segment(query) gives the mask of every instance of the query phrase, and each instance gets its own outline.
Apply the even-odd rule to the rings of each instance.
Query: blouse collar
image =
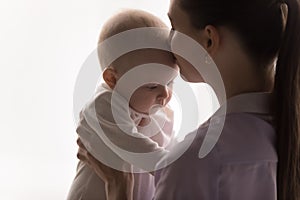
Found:
[[[226,101],[226,106],[222,105],[215,113],[213,116],[221,116],[225,114],[236,113],[242,113],[240,112],[262,115],[272,115],[271,108],[272,93],[262,92],[257,92],[255,93],[246,93],[237,95],[230,98]]]

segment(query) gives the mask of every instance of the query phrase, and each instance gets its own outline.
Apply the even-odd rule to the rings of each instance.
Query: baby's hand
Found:
[[[143,127],[144,126],[145,126],[149,124],[151,120],[150,117],[148,118],[142,118],[142,119],[138,125],[139,126]]]
[[[174,111],[169,107],[164,107],[163,109],[165,114],[167,115],[168,119],[169,120],[166,120],[164,125],[162,129],[164,132],[169,138],[170,140],[173,136],[173,132],[174,118]]]
[[[158,113],[150,118],[150,117],[151,116],[142,118],[139,124],[138,125],[138,130],[144,135],[149,137],[154,141],[161,147],[165,147],[168,146],[168,145],[171,140],[173,136],[173,125],[174,113],[172,109],[168,107],[163,107]],[[147,127],[147,125],[153,126],[157,127],[155,128]],[[154,120],[155,122],[151,124],[151,120]],[[151,132],[151,131],[155,131],[156,132]]]
[[[174,111],[169,107],[167,106],[163,108],[164,113],[166,114],[169,120],[173,122],[174,118]]]
[[[162,127],[161,128],[162,131],[155,135],[151,137],[150,137],[153,141],[157,142],[159,146],[164,147],[168,146],[173,136],[173,126],[174,122],[173,121],[174,117],[174,113],[172,109],[168,107],[164,107],[162,110],[165,114],[167,118],[165,120],[164,118],[164,123]]]

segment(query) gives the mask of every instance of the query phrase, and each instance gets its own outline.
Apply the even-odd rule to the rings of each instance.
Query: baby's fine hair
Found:
[[[167,27],[163,21],[157,17],[145,11],[133,9],[127,9],[122,11],[121,11],[110,18],[106,22],[103,26],[100,35],[98,43],[100,43],[112,36],[125,31],[137,28],[146,27],[158,27],[165,28]]]
[[[152,27],[168,29],[166,25],[162,20],[155,16],[150,13],[141,10],[131,9],[127,9],[119,12],[114,15],[108,19],[102,27],[98,42],[98,56],[99,60],[102,70],[103,70],[113,63],[106,61],[109,60],[111,55],[114,51],[110,48],[112,44],[106,45],[104,49],[103,47],[100,48],[101,44],[111,37],[128,30],[137,29],[139,28]],[[168,36],[165,34],[158,34],[155,39],[159,39],[160,40],[167,45],[168,40]],[[120,44],[113,43],[113,50],[119,48],[115,46],[124,45],[121,40]],[[145,35],[144,37],[150,37]]]

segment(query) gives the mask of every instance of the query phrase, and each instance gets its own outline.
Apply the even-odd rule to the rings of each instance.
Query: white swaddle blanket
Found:
[[[102,84],[98,88],[94,97],[85,107],[80,114],[80,120],[77,128],[77,132],[82,142],[90,153],[98,160],[107,165],[118,170],[138,172],[144,171],[153,171],[158,161],[168,152],[166,148],[170,141],[172,136],[172,122],[167,117],[164,112],[164,108],[159,109],[154,113],[150,115],[145,115],[137,112],[129,108],[128,103],[122,96],[118,95],[113,97],[118,97],[112,102],[112,90],[106,84]],[[150,123],[144,127],[138,126],[142,119],[151,117]],[[132,164],[134,167],[133,169],[128,163]]]

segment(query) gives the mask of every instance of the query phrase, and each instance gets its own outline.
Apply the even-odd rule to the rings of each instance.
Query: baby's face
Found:
[[[150,83],[138,88],[133,94],[130,99],[129,103],[131,108],[141,113],[147,114],[151,113],[151,108],[154,113],[156,109],[160,107],[165,106],[170,100],[172,96],[172,85],[173,81],[170,81],[168,85],[162,85],[155,83]]]
[[[174,80],[178,74],[179,69],[175,62],[171,53],[159,50],[143,50],[135,55],[135,66],[139,65],[144,64],[156,63],[164,65],[166,68],[170,67],[170,72],[163,70],[158,69],[152,73],[156,76],[153,80],[158,77],[162,77],[161,78],[158,83],[157,81],[149,82],[149,81],[134,91],[129,101],[129,106],[138,112],[146,114],[152,113],[151,112],[151,108],[155,109],[159,107],[164,106],[169,102],[172,96],[172,85]],[[147,74],[147,79],[152,75]],[[141,78],[140,76],[136,78]]]

